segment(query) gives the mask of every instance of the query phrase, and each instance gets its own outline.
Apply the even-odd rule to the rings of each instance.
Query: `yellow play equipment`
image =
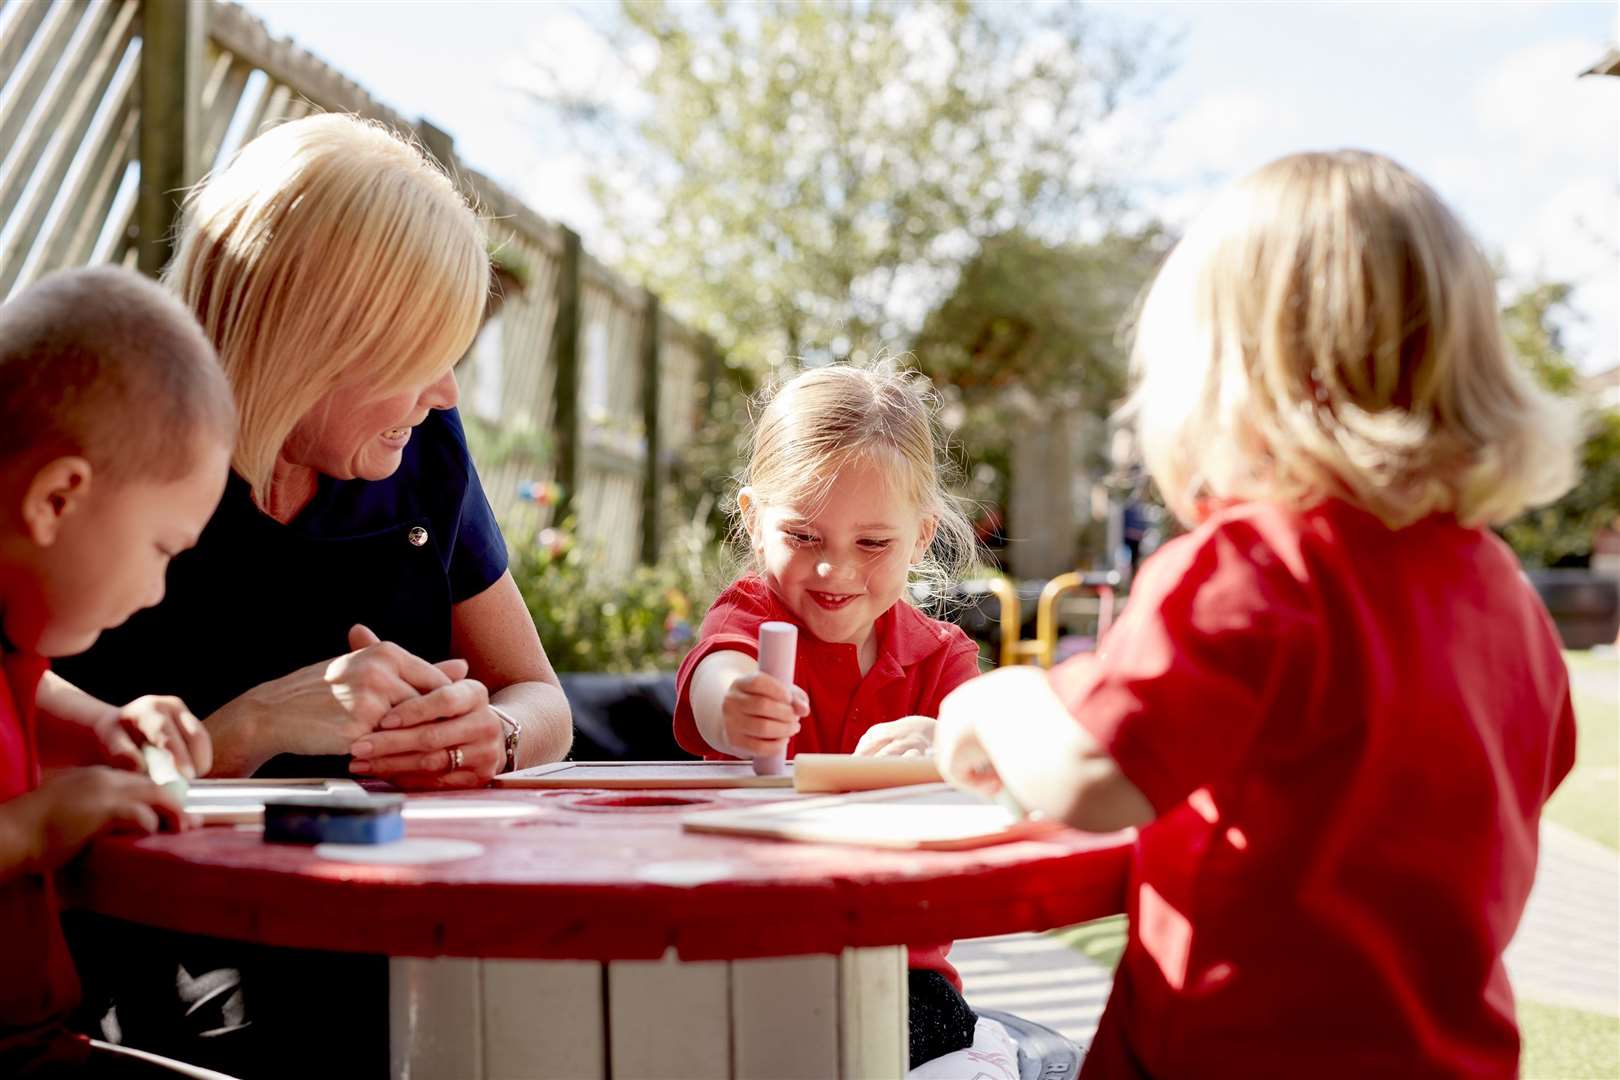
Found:
[[[985,587],[999,600],[1001,643],[999,662],[1002,666],[1029,663],[1050,668],[1054,662],[1057,640],[1057,603],[1064,594],[1079,589],[1089,590],[1098,596],[1097,636],[1099,640],[1110,625],[1114,614],[1116,591],[1123,580],[1119,571],[1074,571],[1054,577],[1043,587],[1037,602],[1035,640],[1027,641],[1021,639],[1021,602],[1015,583],[1008,577],[990,578]]]

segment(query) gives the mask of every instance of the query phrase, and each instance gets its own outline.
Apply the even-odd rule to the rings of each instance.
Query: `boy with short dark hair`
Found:
[[[186,824],[180,802],[141,773],[141,742],[168,749],[185,775],[207,772],[211,750],[205,730],[177,699],[148,697],[114,710],[48,674],[49,658],[83,651],[104,631],[162,598],[168,560],[194,543],[223,492],[235,430],[233,400],[212,348],[187,310],[157,285],[125,269],[101,268],[53,274],[0,307],[0,797],[0,917],[8,954],[0,976],[0,1074],[8,1076],[217,1076],[71,1035],[64,1023],[78,996],[78,982],[61,933],[52,873],[96,836],[109,831],[149,831]]]

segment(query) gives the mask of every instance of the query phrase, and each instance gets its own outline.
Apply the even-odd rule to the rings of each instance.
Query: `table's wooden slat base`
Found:
[[[739,1080],[880,1080],[905,1075],[907,1064],[906,949],[896,946],[846,950],[842,955],[687,963],[670,956],[660,961],[525,961],[394,958],[391,962],[391,1073],[412,1080],[707,1080],[730,1077]]]

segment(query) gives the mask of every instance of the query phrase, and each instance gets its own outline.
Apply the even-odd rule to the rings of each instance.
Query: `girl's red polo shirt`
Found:
[[[821,641],[805,628],[759,576],[742,577],[717,598],[702,622],[698,642],[677,670],[674,733],[682,748],[711,760],[730,759],[709,746],[697,729],[690,702],[690,680],[698,664],[713,652],[732,649],[756,658],[759,625],[767,621],[786,621],[799,626],[795,681],[809,696],[811,711],[787,749],[790,758],[799,753],[852,753],[864,732],[875,725],[913,715],[936,717],[941,699],[962,682],[979,674],[977,646],[959,627],[927,617],[902,600],[877,619],[878,655],[871,669],[862,676],[855,645]]]
[[[1130,937],[1086,1069],[1086,1076],[1405,1077],[1512,1077],[1520,1054],[1513,999],[1502,960],[1535,876],[1539,809],[1573,764],[1575,728],[1559,642],[1545,611],[1508,548],[1489,532],[1435,517],[1396,532],[1342,502],[1302,513],[1257,503],[1228,508],[1149,559],[1098,656],[1065,663],[1051,674],[1055,690],[1161,814],[1139,837],[1129,895]]]

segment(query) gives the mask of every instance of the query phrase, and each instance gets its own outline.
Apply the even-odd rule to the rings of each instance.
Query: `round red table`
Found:
[[[421,865],[363,865],[324,858],[309,846],[266,844],[255,827],[211,827],[178,834],[96,842],[68,884],[71,902],[109,916],[182,931],[284,946],[389,954],[395,1074],[423,1077],[762,1075],[881,1076],[903,1070],[905,1046],[905,943],[924,944],[1067,925],[1121,911],[1131,835],[1096,836],[1073,831],[967,851],[921,852],[776,842],[683,832],[681,814],[761,801],[756,793],[724,791],[499,791],[411,795],[408,806],[446,807],[459,800],[524,804],[538,813],[516,820],[408,820],[407,836],[474,841],[483,852],[461,860]]]

